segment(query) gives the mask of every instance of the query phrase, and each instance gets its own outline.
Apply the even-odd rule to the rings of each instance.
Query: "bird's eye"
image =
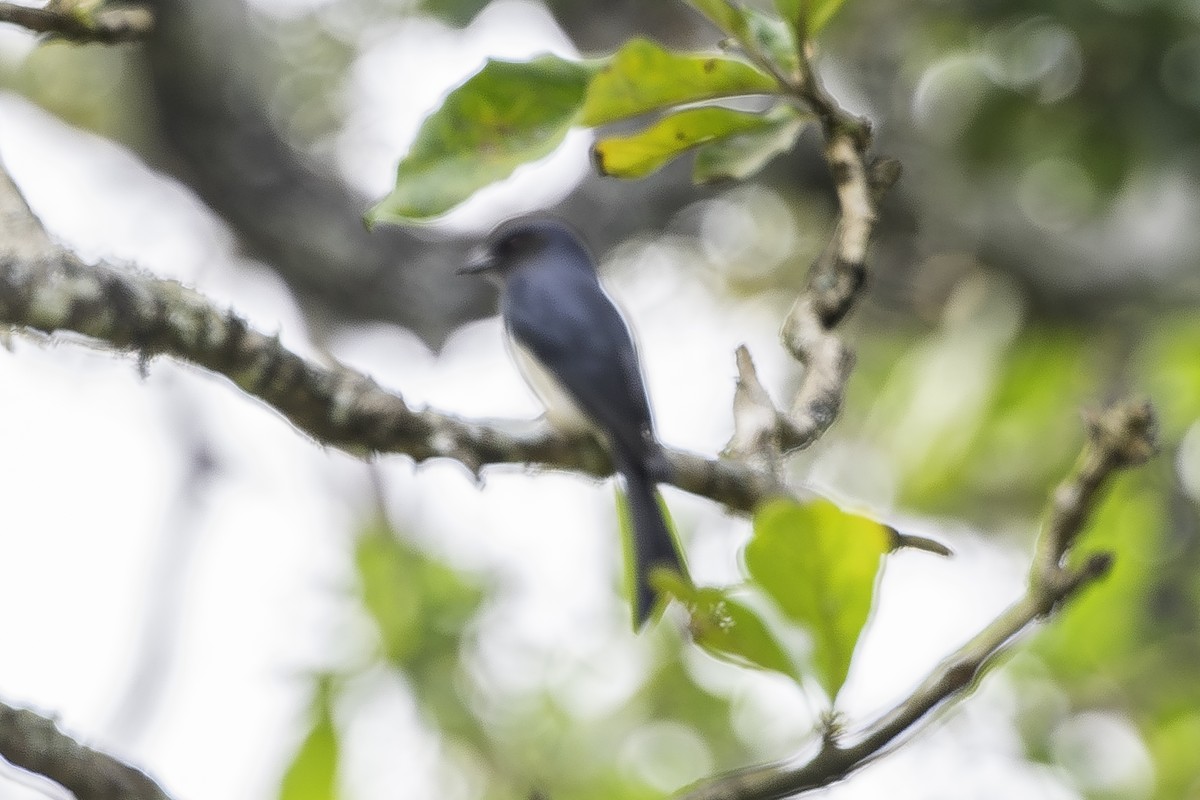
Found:
[[[522,249],[527,238],[524,234],[517,233],[506,237],[498,243],[497,248],[502,255],[511,255],[516,253]]]

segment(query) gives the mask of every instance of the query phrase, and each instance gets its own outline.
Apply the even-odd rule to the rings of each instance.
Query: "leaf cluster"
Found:
[[[450,92],[422,124],[409,151],[398,165],[394,190],[367,213],[367,223],[426,220],[449,211],[480,188],[510,175],[517,167],[553,153],[573,127],[599,130],[591,155],[600,174],[640,179],[686,153],[696,153],[692,176],[697,183],[746,178],[756,172],[776,156],[791,149],[811,114],[803,101],[806,76],[804,49],[840,6],[842,0],[778,0],[779,18],[727,0],[693,0],[691,4],[728,36],[722,53],[681,53],[646,39],[633,39],[615,53],[601,58],[574,60],[546,54],[527,61],[488,60],[482,68]],[[635,132],[605,132],[610,126],[640,124]],[[729,104],[747,101],[762,108],[747,110]]]

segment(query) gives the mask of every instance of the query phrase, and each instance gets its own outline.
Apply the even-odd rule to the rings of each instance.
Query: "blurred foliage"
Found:
[[[258,80],[270,82],[271,90],[263,93],[270,98],[268,110],[274,122],[297,141],[309,148],[337,135],[349,111],[343,93],[347,72],[353,65],[358,52],[352,42],[327,27],[313,24],[308,18],[282,20],[274,34],[281,46],[265,51],[264,65],[258,69]]]
[[[310,730],[300,745],[282,780],[279,795],[279,800],[332,800],[338,796],[336,783],[339,755],[339,745],[334,725],[331,701],[331,683],[328,676],[322,676],[317,679]]]
[[[1194,313],[1184,312],[1171,315],[1158,315],[1147,329],[1136,354],[1130,359],[1132,367],[1131,383],[1143,387],[1155,399],[1165,441],[1178,442],[1186,432],[1200,417],[1200,368],[1197,357],[1197,347],[1200,342],[1200,316]]]
[[[894,365],[883,395],[874,404],[870,430],[892,451],[899,467],[900,494],[903,504],[931,512],[970,514],[974,508],[981,518],[1036,508],[1072,462],[1084,439],[1078,411],[1103,397],[1095,365],[1088,365],[1089,350],[1079,330],[1044,328],[1024,332],[1009,344],[981,343],[965,338],[941,338],[919,345]],[[939,398],[925,396],[933,391]]]
[[[460,652],[461,638],[481,606],[484,589],[454,570],[425,555],[394,534],[388,526],[378,523],[360,534],[356,554],[362,601],[379,631],[383,659],[423,688],[418,702],[446,733],[473,741],[481,737],[479,722],[463,705],[458,689],[461,678]]]
[[[981,43],[990,85],[963,137],[963,152],[978,168],[993,164],[1031,164],[1048,157],[1077,158],[1101,197],[1111,197],[1144,156],[1185,143],[1176,137],[1196,127],[1196,112],[1171,95],[1173,78],[1164,71],[1167,48],[1159,49],[1153,42],[1167,42],[1196,27],[1184,4],[1148,3],[1140,10],[1121,3],[1060,4],[1049,15],[1041,4],[1007,4],[993,7],[976,21],[989,27]],[[1137,116],[1167,119],[1190,110],[1191,122],[1174,131],[1147,124]]]
[[[875,58],[897,59],[901,70],[890,77],[912,82],[924,77],[927,89],[962,92],[958,97],[945,97],[949,113],[940,121],[951,128],[937,134],[942,143],[950,133],[953,153],[975,172],[1018,170],[1051,156],[1079,160],[1101,199],[1111,198],[1131,173],[1157,164],[1174,163],[1196,173],[1195,135],[1200,123],[1200,97],[1195,90],[1197,11],[1191,0],[1138,2],[1115,0],[1046,3],[1029,0],[1001,3],[991,2],[954,6],[912,0],[883,9],[850,2],[830,29],[831,49],[865,56],[863,36],[886,15],[904,50],[883,49]],[[901,93],[892,102],[908,102],[911,98]]]
[[[37,47],[24,58],[15,62],[7,62],[0,53],[0,88],[9,89],[33,99],[51,113],[72,125],[92,130],[106,137],[135,144],[144,143],[145,135],[140,114],[148,104],[148,90],[141,79],[136,61],[125,48],[82,47],[62,42],[52,42]]]
[[[697,780],[717,766],[733,766],[749,756],[730,723],[734,710],[731,699],[702,687],[684,655],[692,644],[668,623],[641,634],[652,649],[650,666],[628,699],[580,721],[571,712],[572,681],[556,681],[525,690],[504,691],[479,664],[473,622],[494,592],[424,553],[379,521],[359,533],[357,549],[358,596],[378,635],[378,656],[355,670],[374,669],[380,662],[404,677],[425,720],[446,740],[450,761],[479,774],[486,798],[525,798],[534,793],[557,798],[651,798],[683,780]],[[800,506],[782,501],[763,507],[747,557],[751,584],[737,589],[695,588],[682,577],[664,571],[655,580],[688,608],[690,640],[721,660],[778,672],[796,682],[811,672],[833,698],[844,681],[854,646],[867,617],[887,537],[879,523],[845,513],[826,501]],[[354,673],[316,678],[313,723],[284,779],[284,798],[321,797],[318,787],[331,786],[337,763],[338,735],[334,712],[342,688],[352,683]],[[666,726],[673,731],[650,770],[629,752],[629,742]],[[764,597],[778,605],[781,613],[765,613]],[[812,648],[796,650],[793,643],[809,640]],[[684,759],[673,747],[692,754]]]
[[[972,520],[993,530],[1034,529],[1046,499],[1076,454],[1082,440],[1079,411],[1129,389],[1144,390],[1156,401],[1164,450],[1153,464],[1117,479],[1097,509],[1075,557],[1102,549],[1117,553],[1114,570],[1040,633],[1033,651],[1038,669],[1026,658],[1012,673],[1031,701],[1021,716],[1030,758],[1058,763],[1049,743],[1083,709],[1102,708],[1133,722],[1154,766],[1154,797],[1196,797],[1200,787],[1195,767],[1200,691],[1194,677],[1200,653],[1200,495],[1195,484],[1181,485],[1181,474],[1199,474],[1196,452],[1180,449],[1180,439],[1200,423],[1200,316],[1189,312],[1157,315],[1151,325],[1113,329],[1026,322],[1011,336],[993,337],[984,348],[953,319],[931,333],[911,335],[907,343],[867,339],[843,431],[862,424],[893,465],[901,505]],[[1049,678],[1067,705],[1036,706]],[[976,335],[991,316],[979,309],[967,317]],[[926,396],[929,389],[954,396],[944,404]],[[929,371],[944,359],[952,365],[944,374]],[[903,448],[908,441],[924,447],[916,457]]]
[[[628,746],[642,731],[653,740],[653,730],[691,731],[677,743],[684,751],[662,750],[669,780],[701,778],[692,757],[699,754],[702,764],[734,764],[748,755],[730,728],[731,701],[702,687],[683,657],[688,644],[666,625],[647,635],[654,656],[626,701],[589,713],[586,725],[577,720],[570,697],[579,691],[577,681],[596,681],[592,666],[581,663],[575,677],[526,690],[505,690],[479,664],[474,620],[495,592],[427,555],[378,521],[360,532],[357,549],[358,597],[378,633],[378,657],[348,673],[315,678],[312,725],[285,776],[281,796],[287,800],[325,797],[338,762],[339,731],[333,710],[356,674],[385,664],[404,680],[428,725],[446,742],[442,752],[448,768],[473,774],[482,797],[512,800],[541,796],[573,800],[661,798],[662,790],[649,783],[641,757]],[[680,763],[681,753],[692,753]]]
[[[1097,708],[1131,721],[1154,764],[1152,797],[1200,798],[1200,446],[1180,447],[1200,430],[1200,311],[1194,250],[1110,239],[1087,250],[1107,230],[1143,229],[1181,204],[1195,209],[1200,178],[1200,13],[1193,1],[846,2],[822,30],[818,59],[832,90],[876,122],[880,149],[903,160],[907,176],[889,197],[873,262],[879,266],[871,300],[850,323],[858,357],[845,411],[826,441],[805,457],[817,467],[848,451],[847,485],[881,475],[873,496],[907,511],[966,521],[1026,549],[1049,493],[1076,456],[1083,437],[1079,411],[1127,391],[1144,391],[1156,402],[1164,441],[1162,455],[1149,468],[1119,478],[1081,541],[1082,552],[1111,547],[1117,555],[1112,576],[1094,587],[1042,633],[1011,671],[1030,760],[1058,763],[1054,739],[1067,720]],[[379,636],[374,666],[386,665],[410,690],[432,734],[447,742],[442,758],[476,777],[483,797],[648,798],[662,794],[647,776],[630,764],[629,743],[672,723],[692,733],[704,757],[695,760],[716,770],[763,756],[761,744],[732,724],[733,698],[711,688],[692,652],[668,624],[649,632],[644,641],[647,670],[627,699],[586,716],[570,705],[574,679],[525,691],[480,684],[477,624],[495,598],[495,589],[425,554],[383,523],[364,530],[357,545],[360,602]],[[314,142],[336,129],[344,74],[371,36],[415,8],[462,26],[487,4],[481,0],[342,0],[339,26],[327,25],[331,11],[301,17],[279,26],[273,61],[281,79],[271,103],[302,140]],[[0,64],[0,80],[70,123],[135,143],[148,102],[129,50],[41,46],[27,57]],[[793,643],[770,628],[771,615],[740,589],[675,586],[693,607],[691,635],[712,653],[796,677]],[[341,733],[335,713],[350,675],[320,676],[313,683],[314,712],[281,787],[281,798],[327,797],[338,769]],[[699,152],[696,168],[743,179],[789,148],[800,133],[799,117],[723,140]],[[694,2],[715,21],[693,49],[711,51],[722,36],[741,31],[779,61],[787,61],[792,33],[761,2],[741,16],[717,2]],[[812,217],[828,202],[827,186],[806,180],[801,166],[813,160],[802,146],[767,172],[738,199],[782,196],[796,217]],[[778,257],[772,266],[720,263],[726,288],[741,299],[791,297],[802,273],[804,258]],[[635,38],[645,19],[632,13],[620,23],[644,59],[683,58],[675,77],[693,75],[698,61]],[[669,82],[631,114],[722,95],[705,86],[688,94]],[[537,142],[484,176],[457,165],[468,192],[547,149]],[[586,99],[571,88],[562,114],[535,120],[537,108],[515,121],[546,126],[552,140]],[[1139,181],[1177,187],[1183,199],[1130,203],[1128,192]],[[856,638],[838,634],[842,649],[822,670],[822,683],[835,692]],[[819,225],[790,231],[789,253],[816,251]],[[593,20],[594,3],[556,0],[552,7],[565,19]],[[1192,241],[1194,229],[1159,230],[1156,244]],[[681,37],[699,17],[676,3]],[[493,140],[461,136],[460,145],[473,148]],[[1088,259],[1126,266],[1102,271]],[[662,4],[641,4],[660,21]],[[1039,302],[1039,294],[1056,293],[1059,303]],[[839,6],[834,0],[807,6],[815,10]],[[757,241],[780,232],[756,229]],[[939,257],[960,265],[935,269]]]

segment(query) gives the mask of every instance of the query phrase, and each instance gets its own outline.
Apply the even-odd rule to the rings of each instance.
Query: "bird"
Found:
[[[550,216],[527,216],[502,222],[468,257],[458,273],[481,275],[499,288],[499,308],[510,351],[521,373],[546,407],[547,421],[564,432],[591,431],[607,442],[615,469],[623,483],[632,530],[635,584],[632,600],[635,629],[644,627],[655,607],[656,593],[649,580],[652,570],[662,567],[687,575],[658,496],[657,483],[670,481],[672,469],[662,444],[658,441],[636,347],[628,325],[600,282],[595,261],[580,237],[563,221]]]

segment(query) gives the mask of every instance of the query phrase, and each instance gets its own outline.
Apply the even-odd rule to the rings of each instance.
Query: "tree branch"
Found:
[[[1114,555],[1103,552],[1084,557],[1078,567],[1061,565],[1096,504],[1099,490],[1116,469],[1143,463],[1155,450],[1153,415],[1148,403],[1140,401],[1117,405],[1091,418],[1089,439],[1076,469],[1053,495],[1044,528],[1038,538],[1035,558],[1026,593],[956,652],[939,664],[910,696],[868,726],[847,746],[830,733],[815,756],[801,763],[785,762],[754,766],[697,785],[683,792],[677,800],[771,800],[796,795],[840,780],[887,752],[887,748],[935,709],[964,697],[985,671],[999,660],[1016,636],[1038,620],[1047,617],[1089,585],[1109,573]],[[1043,557],[1046,552],[1059,554],[1056,558]]]
[[[141,40],[150,34],[154,26],[154,17],[148,9],[136,6],[102,7],[95,11],[79,8],[67,7],[59,3],[52,2],[43,8],[34,8],[0,1],[0,22],[12,23],[37,33],[49,34],[53,37],[80,43],[101,43],[110,44]]]
[[[599,441],[589,436],[563,434],[545,423],[494,421],[486,424],[427,409],[412,409],[400,395],[382,388],[371,378],[339,364],[323,365],[306,359],[284,347],[277,338],[254,330],[239,314],[215,307],[204,295],[177,282],[104,265],[89,265],[50,241],[7,174],[0,167],[0,323],[49,334],[64,332],[80,334],[143,358],[166,354],[224,376],[244,391],[262,400],[316,441],[354,454],[383,453],[405,454],[418,462],[436,458],[455,459],[477,474],[487,464],[518,464],[575,471],[605,477],[614,469],[609,455]],[[767,498],[797,495],[769,472],[726,458],[713,459],[670,449],[674,486],[723,504],[734,511],[749,512]],[[895,533],[892,544],[944,552],[936,543]]]
[[[824,90],[807,58],[801,53],[799,78],[795,80],[775,73],[783,88],[812,109],[822,122],[825,139],[825,158],[835,183],[840,216],[828,246],[810,269],[806,290],[796,299],[779,332],[784,345],[805,370],[788,414],[777,411],[763,392],[754,391],[757,380],[750,357],[739,354],[739,391],[735,406],[735,422],[739,427],[727,451],[743,455],[746,442],[772,440],[781,454],[810,446],[823,435],[840,412],[854,360],[853,352],[833,330],[851,309],[866,282],[866,254],[876,220],[875,207],[900,175],[900,163],[891,159],[869,161],[870,137],[868,124],[841,108]],[[765,418],[772,430],[760,428]],[[770,63],[761,54],[755,61]],[[736,412],[739,405],[745,416]]]
[[[256,331],[237,313],[217,308],[204,295],[179,283],[104,265],[87,265],[48,238],[7,174],[0,168],[0,323],[52,334],[65,331],[89,336],[115,349],[147,357],[169,355],[223,375],[246,392],[262,400],[319,443],[355,453],[401,453],[419,462],[434,458],[454,458],[476,473],[487,464],[518,463],[572,470],[598,476],[611,474],[612,465],[606,450],[594,438],[565,436],[546,424],[473,422],[428,409],[412,409],[399,394],[384,389],[369,377],[341,365],[321,365],[287,350],[276,337]],[[672,452],[678,487],[746,512],[763,499],[789,492],[772,478],[731,461]]]
[[[0,757],[18,768],[41,775],[62,786],[80,800],[170,800],[167,794],[146,774],[106,754],[79,743],[59,730],[53,721],[26,709],[19,709],[0,702]]]

